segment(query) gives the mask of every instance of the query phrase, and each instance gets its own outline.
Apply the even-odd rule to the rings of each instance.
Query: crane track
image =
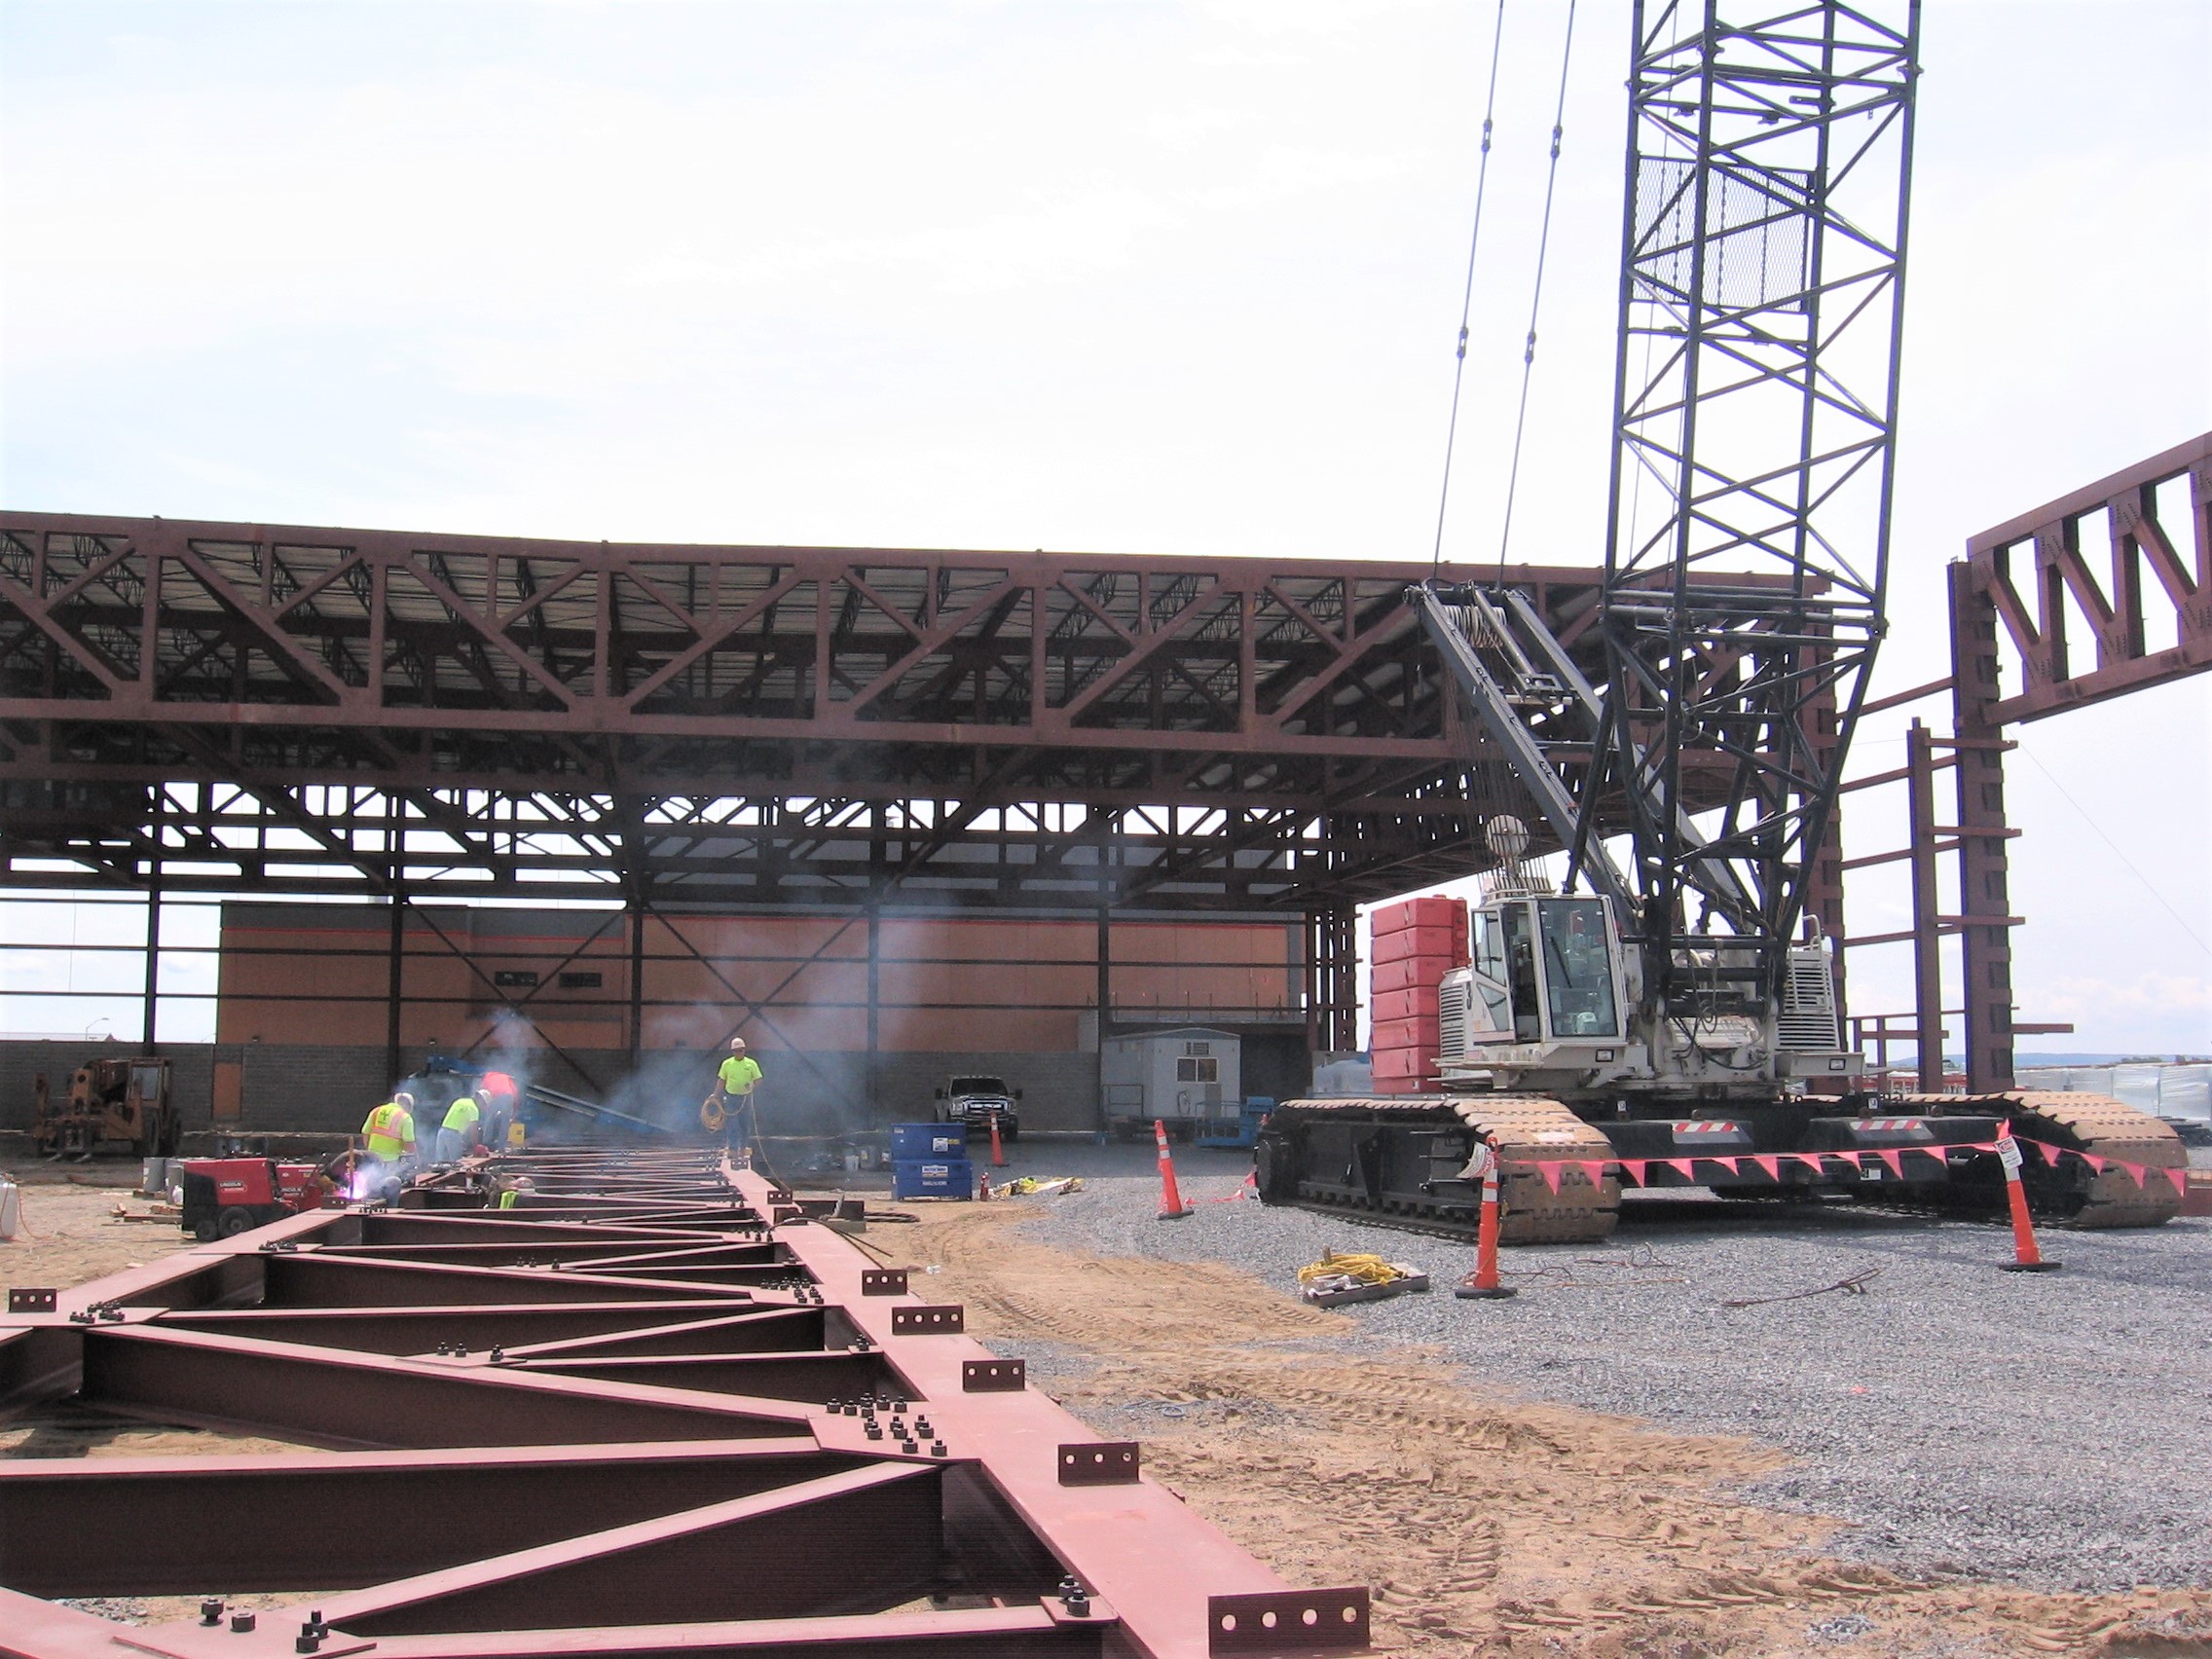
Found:
[[[2174,1130],[2162,1121],[2108,1097],[2078,1093],[2016,1089],[1976,1095],[1904,1095],[1899,1102],[1931,1116],[1995,1114],[2010,1117],[2016,1136],[2144,1167],[2148,1173],[2141,1187],[2119,1166],[2096,1171],[2080,1160],[2064,1160],[2054,1170],[2036,1153],[2028,1153],[2021,1175],[2032,1208],[2040,1218],[2083,1230],[2160,1226],[2180,1213],[2181,1196],[2158,1170],[2188,1166],[2188,1151]]]
[[[1582,1168],[1562,1168],[1556,1188],[1532,1166],[1539,1161],[1611,1161],[1611,1143],[1562,1102],[1544,1095],[1503,1094],[1386,1097],[1287,1102],[1271,1117],[1258,1161],[1262,1198],[1417,1233],[1467,1240],[1476,1235],[1477,1190],[1456,1178],[1463,1157],[1414,1157],[1411,1143],[1424,1131],[1436,1131],[1453,1144],[1463,1144],[1472,1132],[1490,1139],[1502,1162],[1500,1240],[1507,1244],[1590,1242],[1609,1236],[1616,1224],[1620,1199],[1618,1174],[1604,1173],[1595,1181]],[[1295,1177],[1273,1165],[1281,1158],[1295,1162]],[[1393,1151],[1381,1149],[1386,1128]]]

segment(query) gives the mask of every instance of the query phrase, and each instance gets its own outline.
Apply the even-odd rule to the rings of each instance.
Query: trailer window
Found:
[[[1217,1058],[1203,1058],[1182,1057],[1177,1059],[1177,1081],[1188,1083],[1219,1083],[1219,1062]]]
[[[1604,905],[1596,899],[1555,899],[1540,902],[1546,983],[1554,1037],[1614,1037],[1619,1032],[1612,988],[1609,945]]]

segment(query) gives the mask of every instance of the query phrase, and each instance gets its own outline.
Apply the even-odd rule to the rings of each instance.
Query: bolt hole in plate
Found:
[[[1008,1359],[965,1360],[962,1366],[963,1390],[968,1392],[990,1391],[1021,1391],[1026,1385],[1026,1363],[1023,1358]]]
[[[862,1274],[862,1292],[864,1296],[886,1296],[906,1294],[908,1287],[907,1270],[903,1269],[864,1269]]]
[[[1210,1597],[1208,1601],[1209,1655],[1296,1652],[1312,1653],[1352,1651],[1366,1648],[1370,1641],[1370,1591],[1365,1586]]]
[[[892,1309],[892,1329],[894,1335],[936,1334],[959,1334],[964,1332],[964,1305],[923,1305]]]
[[[56,1311],[58,1294],[54,1288],[36,1287],[11,1287],[8,1293],[8,1311],[12,1313],[35,1313]]]
[[[1058,1449],[1058,1477],[1060,1485],[1124,1484],[1136,1482],[1140,1471],[1140,1456],[1138,1442],[1117,1442],[1061,1444]]]

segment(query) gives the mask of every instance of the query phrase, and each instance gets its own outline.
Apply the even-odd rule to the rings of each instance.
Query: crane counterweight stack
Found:
[[[1796,1194],[1841,1181],[1934,1199],[1989,1184],[1973,1147],[2031,1105],[2022,1097],[1890,1101],[1854,1091],[1860,1058],[1841,1044],[1836,966],[1823,929],[1840,920],[1840,861],[1829,838],[1843,769],[1883,632],[1919,17],[1917,0],[1860,6],[1709,0],[1701,7],[1640,2],[1635,9],[1608,531],[1597,614],[1564,640],[1512,586],[1429,581],[1407,595],[1466,708],[1535,815],[1493,814],[1484,838],[1493,872],[1467,920],[1467,960],[1392,993],[1436,1009],[1432,1058],[1379,1035],[1378,1076],[1446,1091],[1279,1108],[1257,1146],[1263,1198],[1356,1208],[1449,1231],[1473,1228],[1477,1201],[1459,1170],[1482,1140],[1505,1161],[1508,1241],[1592,1237],[1610,1230],[1619,1196],[1607,1154],[1645,1169],[1647,1185],[1699,1184],[1745,1194]],[[2046,1210],[2115,1226],[2162,1220],[2179,1205],[2104,1191],[2079,1161],[2037,1178],[2032,1195]],[[2069,1151],[2117,1135],[2159,1166],[2182,1161],[2179,1143],[2155,1119],[2036,1120]],[[1539,844],[1567,855],[1564,892],[1530,874],[1523,860]],[[1544,1161],[1582,1161],[1556,1182],[1513,1175]]]

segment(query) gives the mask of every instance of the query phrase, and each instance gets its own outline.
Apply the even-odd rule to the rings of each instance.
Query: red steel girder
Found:
[[[2205,433],[1971,537],[1963,585],[1953,591],[1964,638],[1955,674],[1980,669],[1978,644],[1994,639],[1999,625],[2018,657],[2024,682],[2011,694],[1976,677],[1959,682],[1974,717],[1959,730],[1986,730],[2034,719],[2212,669],[2212,433]],[[2187,478],[2187,530],[2158,514],[2157,487]],[[2173,645],[2149,650],[2145,615],[2169,612]],[[2101,519],[2106,547],[2099,571],[2097,548],[2083,544]]]
[[[401,1210],[318,1211],[59,1294],[52,1312],[11,1312],[0,1325],[0,1411],[69,1400],[80,1410],[286,1439],[320,1452],[0,1461],[0,1652],[40,1659],[111,1657],[117,1641],[169,1659],[278,1659],[317,1611],[328,1627],[313,1651],[451,1659],[695,1654],[1209,1654],[1231,1640],[1217,1597],[1244,1622],[1278,1608],[1293,1651],[1345,1651],[1365,1634],[1365,1592],[1294,1593],[1151,1481],[1063,1487],[1059,1449],[1092,1439],[1086,1427],[1025,1385],[971,1392],[968,1377],[990,1357],[947,1319],[903,1335],[917,1297],[863,1281],[872,1262],[783,1192],[709,1153],[658,1148],[631,1153],[543,1150],[508,1158],[542,1183],[524,1208],[489,1211],[471,1179],[448,1175],[410,1192]],[[129,1630],[38,1598],[247,1593],[299,1597],[260,1615],[250,1634],[182,1619]],[[913,1442],[867,1436],[895,1411]],[[827,1408],[865,1395],[882,1408],[874,1419]],[[1088,1602],[1057,1594],[1072,1573]]]

